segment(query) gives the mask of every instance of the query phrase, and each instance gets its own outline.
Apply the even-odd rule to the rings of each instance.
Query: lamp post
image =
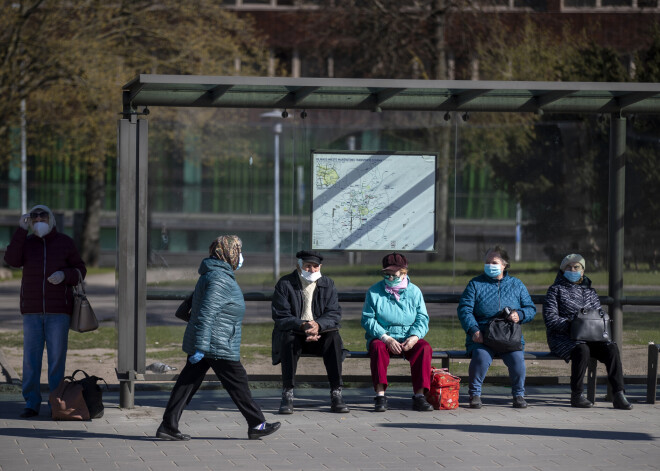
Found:
[[[27,211],[27,155],[26,140],[27,136],[26,127],[26,104],[25,99],[22,99],[20,103],[21,131],[21,214],[25,214]]]
[[[280,272],[280,161],[280,135],[282,131],[282,123],[276,122],[273,127],[274,139],[274,200],[273,237],[273,269],[274,279],[277,280]],[[278,110],[275,110],[259,115],[263,118],[272,118],[279,119],[283,118],[282,112]]]

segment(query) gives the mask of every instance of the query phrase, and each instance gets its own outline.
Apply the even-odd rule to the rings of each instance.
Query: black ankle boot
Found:
[[[575,408],[590,408],[594,405],[581,393],[573,393],[571,396],[571,406]]]
[[[628,401],[625,396],[623,391],[620,391],[614,394],[613,403],[613,407],[616,409],[626,410],[630,410],[634,407]]]

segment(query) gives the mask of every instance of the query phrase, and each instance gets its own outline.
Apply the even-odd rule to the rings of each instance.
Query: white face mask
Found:
[[[303,265],[302,259],[298,259],[298,264],[300,268],[300,271],[302,278],[311,283],[317,281],[322,275],[320,269],[319,271],[314,273],[310,272],[308,272],[302,269]]]
[[[37,222],[33,224],[33,230],[35,234],[36,235],[41,238],[48,234],[50,232],[49,225],[48,223],[41,222]]]
[[[301,275],[306,281],[310,282],[314,282],[321,278],[321,276],[322,276],[320,271],[316,272],[308,272],[304,270],[301,270]]]

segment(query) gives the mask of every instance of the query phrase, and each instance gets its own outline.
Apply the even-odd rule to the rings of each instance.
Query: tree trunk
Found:
[[[88,266],[98,266],[100,255],[100,216],[105,197],[105,158],[98,158],[89,160],[87,167],[87,176],[85,197],[86,203],[81,244],[81,257]]]
[[[448,198],[449,186],[448,182],[449,174],[451,126],[442,126],[432,140],[438,150],[438,160],[436,166],[436,252],[430,256],[430,261],[439,260],[443,261],[451,259],[450,247],[448,243],[448,234],[449,230],[448,219]],[[435,28],[435,80],[447,80],[445,29],[445,0],[435,0],[433,4]]]

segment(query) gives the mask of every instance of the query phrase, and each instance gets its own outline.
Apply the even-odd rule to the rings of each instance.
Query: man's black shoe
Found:
[[[342,393],[341,389],[337,389],[332,391],[331,392],[331,411],[334,413],[348,413],[350,410],[343,400]]]
[[[377,412],[383,412],[388,410],[388,405],[386,396],[382,395],[384,396],[377,396],[374,398],[375,404],[374,411]]]
[[[293,390],[287,390],[282,392],[282,396],[281,403],[279,409],[279,414],[293,414]]]
[[[176,441],[187,441],[191,439],[190,435],[184,434],[179,431],[175,431],[168,429],[165,425],[161,423],[156,433],[156,437],[163,440]]]
[[[248,439],[259,439],[268,435],[272,434],[280,428],[281,424],[280,422],[276,422],[272,423],[266,423],[265,427],[260,430],[252,428],[248,428]]]
[[[33,409],[29,408],[25,408],[23,412],[20,415],[21,418],[31,418],[39,415],[37,411]]]
[[[426,399],[423,395],[415,395],[412,397],[413,401],[413,410],[420,411],[433,411],[433,407]]]
[[[571,406],[575,408],[591,408],[593,405],[588,399],[584,397],[584,395],[580,393],[581,394],[575,394],[571,396]]]
[[[626,410],[630,410],[634,407],[627,400],[623,391],[618,391],[620,392],[615,393],[613,400],[613,406],[615,409]]]

